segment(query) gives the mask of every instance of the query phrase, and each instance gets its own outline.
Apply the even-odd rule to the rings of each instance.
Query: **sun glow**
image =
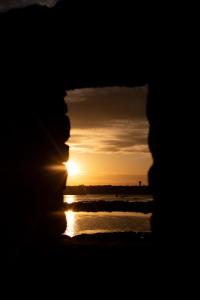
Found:
[[[73,195],[64,195],[64,203],[70,204],[75,202],[75,197],[77,196]]]
[[[79,168],[78,166],[74,161],[70,160],[66,163],[65,163],[67,171],[69,175],[70,176],[74,176],[79,174]]]

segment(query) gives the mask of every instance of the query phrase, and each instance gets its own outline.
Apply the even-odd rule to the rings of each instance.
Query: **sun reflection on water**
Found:
[[[75,213],[71,210],[67,210],[69,211],[65,211],[66,220],[67,222],[67,226],[66,230],[64,234],[69,235],[67,236],[73,237],[75,234]]]
[[[75,202],[75,195],[64,195],[64,203],[70,204]]]

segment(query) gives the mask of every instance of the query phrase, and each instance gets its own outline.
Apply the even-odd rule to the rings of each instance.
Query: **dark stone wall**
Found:
[[[154,199],[154,208],[151,223],[152,231],[156,240],[159,241],[161,237],[162,231],[162,221],[163,223],[162,216],[163,218],[161,206],[162,208],[161,193],[162,186],[161,165],[161,139],[162,135],[161,124],[161,105],[162,93],[160,93],[161,90],[158,81],[153,80],[149,80],[148,84],[149,88],[147,102],[147,116],[149,123],[149,131],[148,142],[150,151],[152,155],[153,160],[153,164],[150,169],[148,176],[150,188],[152,192]]]
[[[66,115],[67,109],[63,101],[65,90],[84,87],[119,86],[132,86],[149,84],[149,91],[147,113],[150,124],[149,146],[155,162],[149,173],[149,180],[156,203],[152,224],[154,232],[158,232],[160,220],[160,166],[159,97],[155,80],[153,80],[151,64],[151,32],[149,28],[141,25],[145,18],[144,11],[137,16],[130,11],[123,25],[115,15],[110,21],[110,15],[102,20],[102,15],[98,18],[94,14],[86,21],[86,14],[79,15],[79,24],[70,13],[70,9],[64,1],[52,9],[34,6],[20,10],[14,10],[0,15],[1,62],[0,75],[0,114],[0,138],[1,144],[0,151],[1,225],[2,235],[11,240],[26,236],[28,232],[48,232],[60,233],[64,231],[65,225],[64,215],[61,211],[62,193],[66,178],[66,173],[64,169],[56,171],[48,167],[59,165],[68,158],[68,150],[64,143],[69,138],[70,123]],[[53,211],[60,211],[60,217],[52,215]],[[44,217],[51,212],[51,221]]]
[[[44,23],[43,16],[49,14],[47,9],[34,7],[26,10],[12,11],[2,15],[0,20],[1,34],[1,52],[0,91],[1,110],[0,123],[0,139],[1,143],[0,156],[1,222],[1,231],[10,242],[25,240],[30,237],[49,233],[62,233],[66,227],[65,215],[61,210],[63,198],[62,192],[66,182],[66,170],[62,163],[66,161],[68,156],[68,150],[64,143],[69,137],[70,124],[67,115],[67,108],[63,100],[65,92],[63,84],[58,52],[53,50],[60,44],[56,43],[56,38],[45,33],[47,29]]]

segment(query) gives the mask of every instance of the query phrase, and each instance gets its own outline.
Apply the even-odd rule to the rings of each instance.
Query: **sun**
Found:
[[[78,174],[79,170],[77,163],[73,162],[75,161],[70,160],[66,163],[65,163],[67,171],[69,176],[74,176]]]

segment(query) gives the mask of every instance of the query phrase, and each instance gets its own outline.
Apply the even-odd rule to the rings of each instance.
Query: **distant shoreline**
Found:
[[[117,197],[121,195],[151,195],[151,192],[149,186],[122,186],[104,185],[100,185],[90,186],[81,185],[77,186],[69,186],[65,187],[64,192],[65,195],[78,195],[97,194],[105,194],[114,195]]]

